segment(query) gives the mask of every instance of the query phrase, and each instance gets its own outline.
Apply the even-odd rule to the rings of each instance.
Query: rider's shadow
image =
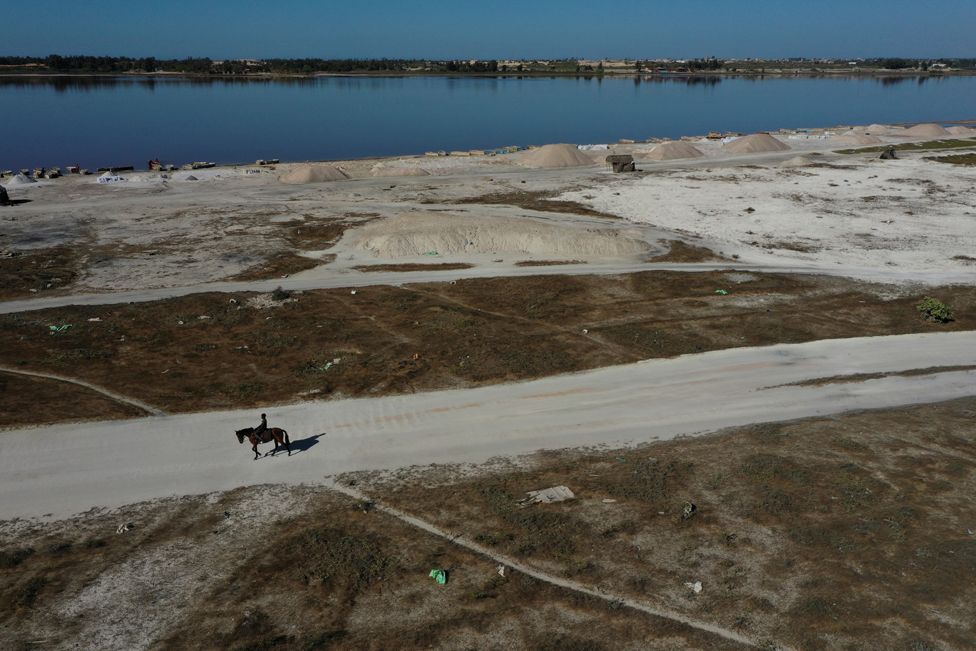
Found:
[[[326,435],[326,433],[315,435],[301,439],[291,441],[290,446],[291,444],[292,453],[307,451],[318,443],[318,439]]]

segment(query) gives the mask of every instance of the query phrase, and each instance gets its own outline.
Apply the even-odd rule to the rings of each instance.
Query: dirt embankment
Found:
[[[828,278],[715,272],[696,274],[649,272],[617,277],[555,276],[479,279],[408,286],[315,291],[278,296],[203,294],[144,304],[71,307],[0,316],[0,364],[76,377],[173,412],[252,406],[331,397],[372,396],[530,379],[640,360],[735,347],[804,342],[816,339],[976,329],[976,289],[964,287],[932,288],[926,292],[952,305],[957,321],[939,325],[924,320],[915,308],[922,295]],[[20,400],[8,423],[31,424],[39,407],[58,413],[56,404]]]

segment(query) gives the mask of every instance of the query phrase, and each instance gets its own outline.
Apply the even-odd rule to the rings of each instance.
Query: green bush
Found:
[[[918,311],[922,313],[927,319],[941,323],[945,323],[955,320],[951,308],[940,300],[931,297],[927,297],[917,305]]]

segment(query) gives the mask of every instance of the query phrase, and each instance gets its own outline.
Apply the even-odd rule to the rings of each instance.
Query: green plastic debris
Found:
[[[446,585],[448,579],[448,575],[446,570],[440,569],[434,569],[430,571],[429,576],[434,579],[440,585]]]
[[[727,290],[723,289],[717,289],[714,294],[723,295],[728,295],[729,293]]]
[[[72,327],[72,324],[63,324],[59,325],[53,325],[49,326],[49,330],[50,330],[52,334],[59,333],[63,333]]]
[[[426,251],[425,255],[430,256],[438,256],[439,254],[436,250],[432,250],[427,252]]]

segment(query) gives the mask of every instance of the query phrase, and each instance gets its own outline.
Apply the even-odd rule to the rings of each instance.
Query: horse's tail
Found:
[[[290,440],[288,434],[286,430],[282,429],[283,434],[284,438],[284,441],[286,445],[290,445]]]

